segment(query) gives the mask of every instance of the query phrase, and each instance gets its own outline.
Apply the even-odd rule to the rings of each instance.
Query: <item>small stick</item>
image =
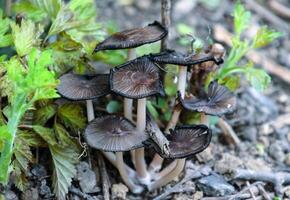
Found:
[[[98,163],[101,177],[102,182],[102,186],[103,196],[104,200],[110,200],[110,195],[109,191],[110,185],[108,175],[106,169],[105,162],[104,162],[102,154],[99,151],[97,155],[98,159]]]
[[[84,193],[80,190],[79,189],[72,186],[72,187],[69,188],[69,192],[71,192],[71,193],[76,195],[82,198],[83,199],[87,200],[88,198],[88,200],[91,199],[91,196],[85,193]]]
[[[281,29],[285,30],[289,32],[290,31],[290,27],[289,24],[277,16],[275,15],[270,11],[266,8],[255,1],[245,1],[246,6],[250,9],[256,12],[262,17],[273,24],[277,26]]]
[[[260,184],[257,185],[257,186],[260,192],[264,198],[266,200],[271,200],[271,198],[265,190],[263,186]]]
[[[169,44],[168,46],[170,36],[170,32],[171,18],[171,12],[170,14],[171,8],[171,0],[161,0],[161,18],[162,24],[167,30],[168,31],[168,35],[164,38],[161,41],[161,51],[168,49]]]
[[[251,188],[252,187],[249,187],[250,185],[249,181],[246,181],[246,184],[249,188],[249,191],[251,195],[254,200],[257,200],[254,193],[253,192]]]
[[[235,133],[231,126],[224,120],[221,118],[219,118],[218,124],[221,129],[222,129],[223,133],[223,134],[225,137],[228,143],[232,143],[236,145],[239,145],[241,142],[237,135]]]
[[[282,17],[289,19],[290,19],[290,9],[276,0],[269,0],[268,3],[269,7],[276,13]]]

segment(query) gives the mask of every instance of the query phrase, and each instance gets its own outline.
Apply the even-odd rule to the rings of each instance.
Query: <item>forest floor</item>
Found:
[[[117,177],[117,172],[105,159],[105,163],[113,198],[140,199],[172,199],[179,200],[192,199],[196,200],[201,199],[207,200],[214,199],[251,199],[255,200],[262,199],[273,199],[280,196],[284,199],[290,199],[290,76],[286,76],[290,71],[290,18],[285,17],[271,4],[266,3],[260,7],[256,5],[255,1],[246,1],[245,6],[252,11],[252,26],[248,34],[256,30],[257,24],[265,24],[277,30],[286,33],[283,37],[267,47],[256,53],[272,61],[273,68],[268,69],[272,78],[272,82],[269,88],[263,93],[258,92],[243,82],[240,89],[236,93],[238,97],[238,107],[236,112],[224,118],[233,129],[239,139],[235,140],[223,133],[218,124],[213,128],[214,132],[211,144],[206,150],[187,162],[185,169],[179,180],[161,189],[140,195],[136,195],[126,192],[126,188]],[[197,37],[205,40],[210,38],[227,46],[227,35],[219,29],[219,26],[232,33],[231,16],[233,9],[233,2],[228,0],[207,1],[203,0],[181,0],[172,2],[172,18],[170,48],[177,48],[184,51],[184,47],[177,47],[179,35],[177,27],[181,22],[192,27]],[[105,23],[109,21],[115,22],[120,30],[146,25],[155,20],[160,20],[160,1],[146,0],[107,0],[105,1],[96,1],[99,12],[99,20]],[[103,199],[102,182],[98,170],[90,170],[86,162],[79,165],[79,171],[75,186],[70,189],[70,199]],[[31,169],[31,176],[39,177],[43,176],[48,172],[41,164]],[[43,195],[47,192],[46,199],[50,199],[49,194],[50,190],[43,181],[39,179],[34,188],[42,188]],[[22,199],[34,199],[33,195],[41,190],[32,188],[27,194],[22,195]],[[95,187],[92,195],[85,193],[83,188],[91,188]],[[279,1],[290,9],[289,0]],[[264,67],[263,62],[255,63],[257,67]],[[96,177],[99,182],[92,181],[92,177]],[[12,193],[6,199],[14,199]]]

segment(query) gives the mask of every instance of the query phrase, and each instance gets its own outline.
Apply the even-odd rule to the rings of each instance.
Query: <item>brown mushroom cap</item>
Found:
[[[149,57],[151,60],[158,63],[169,64],[181,65],[186,66],[199,64],[204,62],[211,61],[215,62],[216,64],[220,64],[224,61],[221,59],[217,60],[214,56],[207,54],[202,55],[198,56],[195,54],[190,54],[186,55],[179,52],[177,52],[173,50],[167,50],[165,51],[160,53],[154,54],[150,54]]]
[[[142,147],[143,146],[143,142],[147,140],[148,138],[147,134],[142,133],[137,131],[134,125],[130,121],[123,117],[112,115],[105,116],[99,117],[89,123],[85,130],[84,137],[89,146],[94,147],[92,148],[99,149],[105,151],[116,152],[127,151]]]
[[[181,104],[185,109],[192,111],[202,112],[206,114],[220,116],[227,113],[233,112],[236,107],[236,99],[233,93],[228,90],[225,86],[222,86],[217,83],[217,81],[214,81],[210,83],[208,88],[208,92],[203,94],[198,97],[193,96],[182,99],[180,95],[178,97]]]
[[[184,126],[181,126],[177,127],[173,130],[170,130],[171,132],[172,133],[166,136],[169,141],[169,154],[164,154],[161,150],[157,145],[153,145],[154,148],[161,157],[166,158],[170,158],[177,159],[189,157],[194,155],[202,151],[207,148],[210,143],[212,135],[211,131],[207,126],[203,125],[188,125]]]
[[[109,93],[110,92],[109,85],[109,80],[108,82],[109,75],[107,74],[89,75],[80,75],[68,73],[60,77],[60,83],[57,87],[57,89],[61,96],[62,96],[71,100],[85,100],[97,98],[105,95]]]
[[[135,99],[139,99],[158,94],[163,94],[164,92],[162,84],[160,78],[160,70],[157,65],[152,62],[145,56],[136,59],[128,62],[120,66],[113,68],[110,73],[110,86],[112,91],[124,97]]]
[[[102,50],[110,50],[121,49],[132,48],[140,46],[146,44],[155,42],[159,40],[160,40],[166,36],[168,32],[167,31],[159,22],[156,21],[143,28],[138,28],[127,30],[113,34],[102,42],[97,45],[94,51],[95,52]]]

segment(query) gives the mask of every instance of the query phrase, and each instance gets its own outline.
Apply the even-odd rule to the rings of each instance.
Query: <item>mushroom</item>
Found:
[[[144,133],[146,124],[146,97],[150,96],[164,93],[162,84],[160,80],[160,70],[157,65],[150,61],[147,56],[144,56],[128,62],[120,66],[111,69],[110,76],[110,90],[124,97],[132,99],[137,99],[137,130]],[[146,184],[150,184],[150,175],[148,174],[146,164],[144,158],[144,148],[140,148],[135,150],[135,164],[138,177],[141,183]]]
[[[113,34],[102,42],[101,42],[95,47],[94,52],[97,52],[101,50],[111,50],[124,49],[128,49],[128,60],[131,60],[135,58],[135,52],[133,48],[158,41],[164,38],[168,33],[168,32],[159,22],[155,21],[153,23],[149,24],[145,27],[141,28],[136,28],[127,30]],[[124,100],[124,116],[132,121],[133,100],[125,97]],[[134,151],[131,151],[133,164],[135,162],[134,158],[135,156]]]
[[[149,191],[153,190],[162,186],[165,185],[176,177],[179,173],[179,171],[183,170],[183,166],[185,162],[185,158],[190,157],[202,151],[207,148],[210,143],[212,134],[211,130],[207,126],[203,125],[187,125],[185,126],[180,126],[175,128],[174,130],[170,129],[171,134],[166,136],[169,142],[169,154],[164,154],[163,150],[153,141],[153,146],[159,155],[164,158],[181,159],[181,162],[177,162],[175,169],[170,173],[166,174],[165,176],[157,177],[159,179],[148,186]]]
[[[85,130],[84,136],[86,141],[90,147],[104,151],[116,152],[116,164],[120,174],[123,180],[133,193],[141,193],[144,189],[140,186],[135,184],[128,176],[125,166],[123,158],[123,151],[127,151],[138,148],[143,147],[143,142],[147,140],[148,138],[147,134],[141,133],[135,128],[134,124],[127,119],[123,117],[112,115],[105,116],[99,117],[89,123]]]
[[[179,65],[179,71],[178,85],[177,87],[179,92],[180,90],[180,96],[184,97],[184,95],[186,87],[186,82],[187,76],[188,66],[192,66],[205,63],[212,62],[216,64],[221,64],[223,61],[222,57],[217,56],[214,54],[197,54],[191,53],[186,55],[179,52],[177,52],[173,50],[167,50],[158,54],[151,54],[150,53],[149,58],[155,62],[159,63],[168,64],[175,64]],[[157,171],[161,168],[163,160],[158,154],[156,154],[153,159],[149,166],[149,170],[151,174]],[[174,128],[179,118],[179,116],[181,111],[182,110],[177,107],[176,106],[172,115],[171,119],[166,128],[165,133],[169,133],[169,129],[170,129]]]

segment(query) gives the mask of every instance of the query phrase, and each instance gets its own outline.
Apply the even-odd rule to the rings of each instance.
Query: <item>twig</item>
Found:
[[[233,143],[231,144],[239,145],[241,141],[240,140],[236,134],[235,133],[231,126],[223,119],[221,118],[219,118],[218,124],[219,126],[222,130],[226,140],[227,140],[228,143]]]
[[[91,199],[91,196],[85,193],[84,193],[80,190],[79,189],[74,187],[75,186],[73,186],[69,188],[69,192],[71,192],[71,193],[76,195],[82,198],[83,199],[87,200]]]
[[[253,192],[251,188],[251,187],[248,186],[251,186],[249,182],[250,181],[246,181],[246,183],[249,188],[249,191],[251,195],[254,200],[257,200],[254,193]],[[259,185],[258,184],[258,186],[259,186]]]
[[[269,7],[276,13],[282,17],[289,19],[290,19],[290,9],[284,5],[280,3],[276,0],[269,0],[268,3]]]
[[[255,51],[251,51],[245,56],[250,60],[251,60],[256,64],[263,66],[265,70],[274,75],[278,77],[282,80],[289,84],[290,84],[290,71],[286,68],[276,63],[271,59],[268,58],[264,56],[260,53]],[[214,28],[214,36],[217,40],[225,43],[230,46],[231,46],[231,42],[232,34],[225,29],[222,25],[215,25]],[[248,2],[254,2],[252,1],[245,1]]]
[[[260,192],[264,198],[266,200],[271,200],[271,198],[265,190],[263,186],[259,184],[258,186],[257,186]]]
[[[168,46],[170,35],[171,16],[171,0],[161,0],[161,17],[162,25],[167,29],[168,33],[168,34],[163,40],[162,38],[161,45],[161,51],[162,51],[168,48]]]
[[[254,171],[250,170],[242,169],[236,169],[234,175],[233,179],[252,180],[261,181],[271,183],[274,185],[275,192],[280,196],[283,194],[282,187],[283,184],[289,184],[290,182],[290,173],[280,172],[275,173],[273,172]]]
[[[97,154],[98,159],[98,163],[101,177],[102,182],[102,186],[103,196],[104,200],[110,200],[110,195],[109,191],[110,185],[108,175],[106,169],[105,163],[102,155],[99,151]]]
[[[289,24],[277,16],[275,15],[270,11],[266,8],[255,1],[245,1],[246,6],[250,9],[256,12],[262,17],[273,24],[277,26],[281,29],[289,32],[290,31],[290,27]]]
[[[9,16],[11,15],[11,12],[12,0],[6,0],[5,11],[6,15]]]

